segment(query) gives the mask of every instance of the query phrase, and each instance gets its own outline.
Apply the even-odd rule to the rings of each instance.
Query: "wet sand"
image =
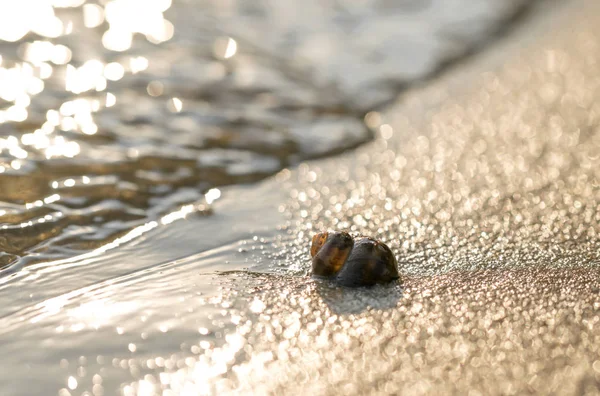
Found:
[[[118,388],[123,394],[295,394],[299,392],[321,394],[596,394],[600,392],[599,217],[600,107],[598,4],[592,1],[576,1],[533,22],[492,51],[424,87],[413,89],[382,113],[368,115],[366,121],[378,130],[378,139],[356,151],[284,171],[257,186],[228,187],[208,218],[187,217],[164,227],[159,224],[119,249],[88,258],[85,287],[76,289],[72,262],[34,266],[17,274],[20,299],[27,294],[27,283],[44,274],[49,286],[72,282],[66,294],[50,286],[16,312],[2,311],[0,341],[7,370],[0,370],[0,383],[7,394],[23,394],[25,383],[34,394],[55,386],[61,394],[89,392],[111,394]],[[404,285],[351,290],[336,287],[307,278],[310,234],[326,228],[344,229],[382,239],[397,253]],[[193,242],[229,233],[232,242],[199,253]],[[2,287],[7,296],[11,283]]]
[[[282,291],[279,280],[247,281],[258,289],[236,299],[241,325],[225,348],[240,345],[240,358],[229,365],[235,376],[223,375],[231,381],[217,382],[218,386],[292,394],[299,388],[319,394],[596,394],[600,392],[600,339],[599,216],[600,109],[596,101],[600,93],[597,50],[600,40],[597,3],[581,2],[548,19],[544,28],[532,30],[488,58],[399,99],[398,104],[372,119],[382,124],[377,142],[337,161],[310,164],[290,176],[291,198],[285,208],[292,215],[288,229],[294,240],[281,245],[293,259],[282,259],[291,265],[306,253],[308,236],[316,230],[335,228],[376,236],[387,242],[398,255],[405,287],[364,292],[339,289],[307,281],[290,282]],[[207,358],[185,372],[187,382],[219,359]],[[498,66],[499,55],[507,56]]]

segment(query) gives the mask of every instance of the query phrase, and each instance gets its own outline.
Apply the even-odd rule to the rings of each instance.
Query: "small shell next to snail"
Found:
[[[397,261],[390,248],[384,243],[368,237],[360,237],[355,240],[347,232],[322,232],[313,237],[311,248],[312,264],[312,273],[316,276],[329,278],[341,285],[350,287],[367,286],[389,283],[399,278]]]

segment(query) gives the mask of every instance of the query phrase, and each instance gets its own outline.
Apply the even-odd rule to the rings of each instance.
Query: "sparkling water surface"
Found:
[[[71,257],[101,248],[174,212],[208,212],[208,206],[220,195],[219,186],[257,181],[304,159],[332,155],[357,146],[373,138],[373,132],[363,121],[364,114],[384,102],[390,102],[406,83],[427,76],[446,63],[486,43],[491,36],[528,8],[526,1],[483,1],[458,11],[461,1],[431,3],[370,1],[328,2],[270,2],[138,0],[85,1],[79,0],[30,0],[0,4],[0,220],[2,224],[0,267],[14,271],[30,264]]]

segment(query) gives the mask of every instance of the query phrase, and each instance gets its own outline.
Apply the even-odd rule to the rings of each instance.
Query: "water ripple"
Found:
[[[8,273],[34,263],[68,259],[104,249],[186,205],[199,205],[209,191],[224,185],[254,182],[302,160],[336,154],[373,139],[373,131],[362,118],[368,110],[393,98],[407,82],[428,76],[451,59],[461,58],[526,8],[527,1],[483,2],[477,6],[461,7],[462,1],[436,1],[424,4],[380,1],[323,3],[315,1],[302,7],[264,2],[246,2],[145,0],[86,1],[82,0],[32,0],[0,5],[0,224],[0,268],[8,266]]]

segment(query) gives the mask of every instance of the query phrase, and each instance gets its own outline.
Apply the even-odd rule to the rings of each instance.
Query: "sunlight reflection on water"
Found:
[[[0,43],[4,49],[0,63],[0,171],[3,188],[0,192],[1,221],[6,225],[30,224],[28,234],[12,235],[19,243],[0,243],[8,254],[0,260],[0,268],[33,254],[41,261],[46,257],[71,256],[97,248],[143,223],[152,222],[181,205],[197,203],[214,186],[255,181],[302,160],[341,152],[372,139],[376,126],[362,122],[365,110],[382,100],[390,100],[399,90],[379,87],[391,79],[385,70],[392,71],[398,87],[404,79],[427,75],[434,66],[452,56],[458,57],[477,40],[466,34],[451,43],[439,42],[439,48],[409,44],[416,35],[425,42],[438,41],[441,30],[456,28],[457,21],[472,18],[474,31],[486,31],[485,18],[491,26],[519,10],[521,0],[512,0],[497,6],[469,8],[468,16],[409,6],[373,3],[345,4],[340,9],[314,3],[301,10],[259,1],[254,6],[241,2],[172,2],[168,0],[104,0],[99,2],[78,0],[28,1],[0,2]],[[410,22],[411,29],[389,25],[390,14]],[[28,206],[56,193],[59,199],[42,207]],[[348,30],[352,23],[363,33],[349,41]],[[105,179],[102,185],[83,181]]]
[[[0,121],[22,122],[28,118],[28,108],[31,103],[31,97],[40,94],[45,88],[44,81],[54,74],[63,76],[65,91],[80,94],[93,90],[99,92],[107,90],[107,80],[119,81],[126,72],[135,73],[145,70],[148,61],[142,57],[131,57],[123,64],[116,62],[104,62],[97,59],[88,59],[79,66],[71,65],[72,49],[65,45],[42,40],[21,43],[17,51],[22,54],[23,62],[13,62],[0,68],[0,98],[13,104],[0,111]],[[83,7],[83,21],[86,28],[96,28],[106,19],[109,26],[102,38],[102,43],[107,50],[124,51],[130,48],[134,33],[142,33],[151,43],[159,44],[173,37],[173,25],[162,15],[171,5],[171,0],[114,0],[103,5],[87,4]],[[79,144],[63,137],[52,138],[58,126],[64,131],[78,131],[91,136],[99,131],[92,114],[99,111],[101,106],[113,106],[114,95],[104,100],[80,98],[62,103],[57,109],[48,109],[46,121],[37,129],[22,136],[20,144],[30,146],[45,153],[46,159],[63,156],[71,158],[79,154]],[[55,8],[80,7],[86,1],[44,0],[24,0],[26,1],[0,3],[0,40],[17,42],[30,32],[48,38],[55,38],[71,34],[74,21],[69,18],[61,19],[55,14]],[[15,143],[14,136],[0,139],[0,145],[9,148],[10,154],[22,159],[27,158],[27,152],[21,149],[19,143]]]

